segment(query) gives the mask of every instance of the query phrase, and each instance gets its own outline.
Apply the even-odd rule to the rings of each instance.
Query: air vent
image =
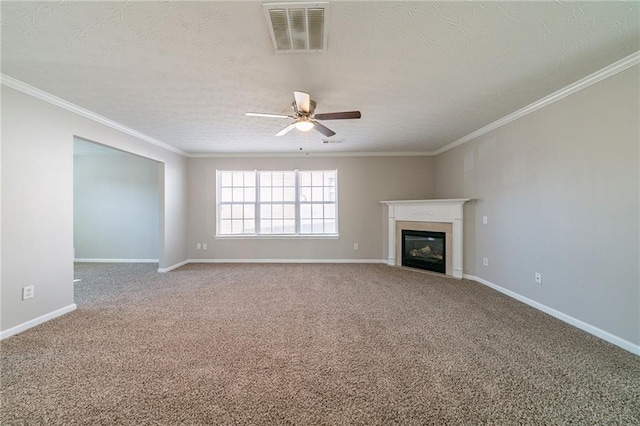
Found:
[[[328,2],[288,2],[286,3],[268,3],[263,5],[275,51],[277,53],[324,52],[326,48],[327,34],[325,24],[328,18]]]

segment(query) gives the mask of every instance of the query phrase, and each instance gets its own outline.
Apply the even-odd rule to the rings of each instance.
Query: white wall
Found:
[[[386,257],[386,206],[381,205],[379,201],[393,199],[416,199],[433,198],[434,188],[432,157],[313,157],[300,156],[289,158],[235,158],[189,159],[189,259],[229,259],[261,259],[370,260],[379,261]],[[339,239],[215,239],[216,213],[216,169],[223,170],[313,170],[338,169]],[[207,243],[208,250],[196,250],[196,242]],[[353,250],[353,243],[358,243],[359,249]]]
[[[76,139],[74,143],[74,246],[76,259],[123,260],[157,260],[159,256],[159,163],[145,158],[107,147]]]
[[[57,311],[73,308],[73,137],[77,136],[87,140],[103,143],[162,163],[161,200],[164,207],[160,213],[160,224],[163,236],[160,246],[160,267],[168,267],[186,260],[186,159],[179,155],[5,86],[2,86],[2,180],[2,227],[0,327],[4,335],[15,328]],[[35,298],[21,301],[21,288],[28,285],[35,285]]]
[[[436,197],[476,199],[465,208],[465,273],[478,277],[634,344],[640,344],[640,252],[639,243],[640,221],[639,145],[640,141],[640,66],[635,66],[441,155],[435,158]],[[534,283],[534,272],[542,273],[543,285]],[[489,257],[489,267],[482,266],[482,257]],[[482,216],[488,216],[488,225],[481,224]]]

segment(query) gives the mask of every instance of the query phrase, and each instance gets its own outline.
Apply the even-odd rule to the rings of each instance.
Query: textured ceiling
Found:
[[[2,1],[2,73],[190,153],[287,153],[302,150],[310,152],[431,152],[633,53],[640,50],[640,2],[427,2],[331,1],[327,53],[274,54],[261,2],[245,1],[223,2],[21,2]],[[286,119],[246,117],[244,111],[290,114],[293,90],[308,91],[317,103],[317,113],[360,109],[363,119],[324,122],[342,143],[325,144],[321,133],[293,131],[282,137],[272,136],[289,123]]]

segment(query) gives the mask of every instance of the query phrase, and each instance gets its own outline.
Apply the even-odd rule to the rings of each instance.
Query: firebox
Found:
[[[446,253],[445,232],[438,232],[407,230],[402,230],[402,265],[404,266],[437,272],[446,274]]]

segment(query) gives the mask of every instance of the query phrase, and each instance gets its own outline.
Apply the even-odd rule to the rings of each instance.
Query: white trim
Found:
[[[452,204],[463,204],[472,199],[466,198],[462,199],[433,199],[411,200],[394,200],[380,201],[380,203],[390,205],[414,205],[431,204],[435,205]]]
[[[186,260],[165,268],[160,268],[158,269],[158,273],[165,273],[171,271],[187,264],[191,261],[187,260]]]
[[[640,345],[635,344],[594,326],[540,303],[507,289],[476,276],[465,274],[463,277],[477,282],[487,286],[497,291],[515,299],[552,316],[560,320],[621,348],[640,356]]]
[[[431,156],[437,155],[433,152],[429,151],[405,151],[401,152],[297,152],[293,153],[289,152],[271,153],[264,152],[252,153],[188,153],[185,157],[194,159],[203,158],[282,158],[315,157],[402,157]]]
[[[0,84],[7,86],[70,111],[138,138],[155,145],[189,158],[270,158],[309,157],[353,157],[436,156],[463,144],[564,98],[640,63],[640,50],[626,57],[531,104],[458,139],[434,151],[374,152],[326,152],[264,153],[189,153],[83,108],[6,75],[0,73]]]
[[[294,240],[305,239],[309,240],[336,239],[341,237],[337,234],[225,234],[223,235],[214,235],[214,239],[229,239],[233,240],[248,239],[263,239],[270,240],[268,239],[276,240],[289,239]]]
[[[159,273],[166,273],[185,265],[190,264],[214,264],[233,263],[231,264],[246,263],[262,264],[269,263],[275,264],[296,263],[308,263],[325,264],[329,263],[344,264],[386,264],[386,260],[382,259],[255,259],[252,258],[248,259],[189,259],[169,267],[157,269]]]
[[[299,152],[293,153],[289,152],[269,153],[270,152],[256,153],[189,153],[138,131],[65,100],[7,75],[0,73],[0,84],[11,88],[72,112],[160,147],[188,158],[268,158],[313,157],[386,157],[405,156],[409,157],[422,156],[434,156],[434,152],[427,151],[385,152]]]
[[[38,317],[13,327],[6,330],[0,332],[0,340],[10,337],[31,328],[56,318],[65,314],[73,311],[77,309],[77,305],[75,303],[59,309]]]
[[[5,74],[0,74],[0,83],[6,86],[44,101],[67,110],[84,117],[117,130],[162,148],[186,157],[187,153],[173,146],[105,117],[60,98],[35,87],[29,85]]]
[[[452,269],[446,273],[456,278],[462,278],[463,255],[464,251],[463,246],[463,204],[471,199],[433,199],[429,200],[406,200],[384,201],[379,202],[388,206],[388,256],[387,265],[401,265],[401,259],[396,259],[397,247],[396,222],[442,222],[452,224],[451,239],[451,265]]]
[[[73,262],[80,263],[159,263],[159,259],[121,259],[99,258],[76,258]]]
[[[640,63],[640,50],[596,72],[561,89],[529,105],[483,127],[433,152],[433,155],[438,155],[472,140],[489,132],[505,125],[533,112],[549,105],[590,86],[614,75]]]
[[[329,263],[342,264],[387,264],[386,260],[382,259],[189,259],[186,263],[257,263],[255,264],[264,263],[272,263],[276,264],[293,263],[308,263],[325,264]]]

